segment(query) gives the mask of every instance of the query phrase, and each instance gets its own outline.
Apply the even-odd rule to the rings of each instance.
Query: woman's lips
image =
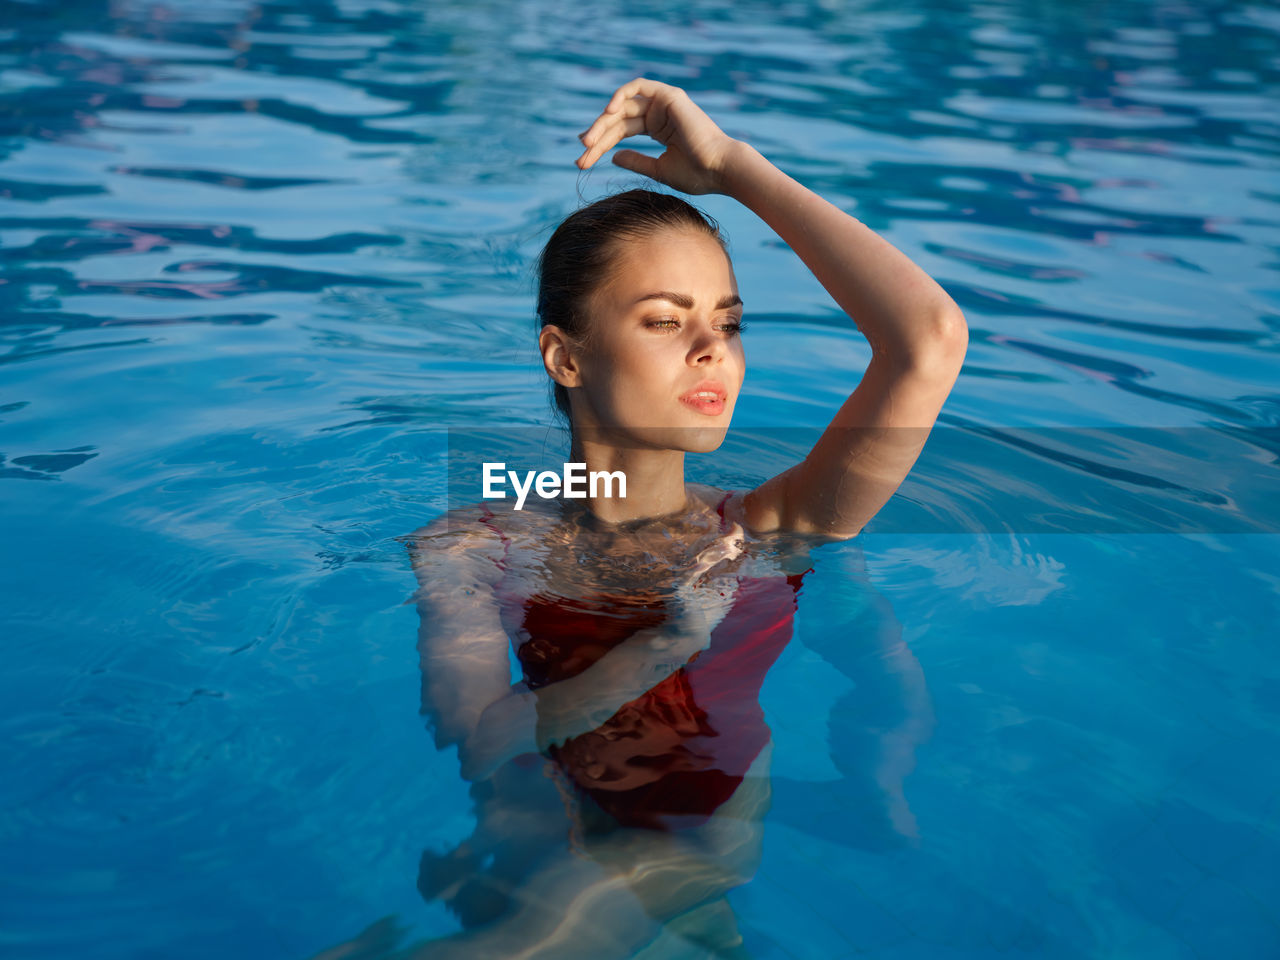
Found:
[[[715,379],[706,379],[680,397],[681,402],[702,414],[710,416],[717,416],[723,413],[727,397],[727,391],[724,385]]]
[[[685,396],[680,401],[700,413],[710,416],[720,415],[725,410],[725,401],[719,397],[712,398],[707,397]]]

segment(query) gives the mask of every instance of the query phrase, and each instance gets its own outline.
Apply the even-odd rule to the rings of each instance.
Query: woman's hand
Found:
[[[695,644],[685,654],[686,658],[709,644],[710,634],[733,606],[738,581],[732,570],[713,573],[713,568],[724,562],[738,558],[743,553],[745,532],[742,526],[735,521],[726,534],[720,536],[698,554],[691,568],[682,575],[676,594],[675,613],[670,622],[657,630],[666,634],[672,639],[668,646],[685,648],[691,639]],[[664,649],[661,640],[651,643],[656,649]]]
[[[513,687],[508,694],[485,708],[474,731],[460,746],[459,753],[462,777],[469,782],[475,782],[489,778],[502,764],[522,754],[537,752],[540,746],[536,741],[537,716],[536,695],[520,684]]]
[[[631,150],[621,150],[612,157],[615,164],[659,181],[688,194],[722,193],[724,171],[737,141],[729,137],[697,106],[683,89],[646,78],[638,78],[617,89],[601,115],[578,137],[586,149],[576,162],[581,169],[587,169],[624,137],[647,134],[667,148],[657,159]]]

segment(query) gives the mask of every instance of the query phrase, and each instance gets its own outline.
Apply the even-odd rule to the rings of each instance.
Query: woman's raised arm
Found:
[[[961,368],[969,339],[961,310],[936,282],[902,253],[870,229],[779,170],[750,145],[729,137],[679,88],[640,77],[616,90],[604,112],[580,137],[586,149],[578,164],[586,168],[624,137],[646,133],[667,146],[656,159],[629,150],[617,152],[613,162],[689,193],[720,193],[737,199],[764,220],[796,253],[868,339],[873,356],[861,380],[805,460],[726,505],[726,515],[740,520],[754,532],[789,530],[841,537],[855,536],[896,491],[916,461]]]
[[[783,529],[845,537],[856,535],[893,495],[917,460],[940,411],[959,374],[967,346],[967,327],[958,306],[924,271],[875,232],[777,169],[751,146],[738,141],[725,165],[726,192],[760,216],[798,255],[867,338],[873,353],[865,373],[805,460],[746,494],[740,505],[745,524],[755,531]]]

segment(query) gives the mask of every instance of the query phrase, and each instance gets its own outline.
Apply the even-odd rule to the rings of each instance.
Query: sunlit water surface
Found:
[[[1270,641],[1278,615],[1277,510],[1280,13],[1262,2],[889,2],[630,4],[335,2],[0,2],[0,460],[4,521],[0,948],[14,958],[308,957],[392,916],[404,943],[456,932],[458,919],[416,888],[423,851],[450,851],[474,825],[454,751],[436,751],[420,715],[414,580],[400,539],[446,506],[446,429],[482,426],[544,441],[551,419],[533,338],[530,263],[553,226],[580,202],[636,182],[608,164],[579,177],[576,137],[619,83],[644,74],[684,86],[727,131],[890,239],[938,279],[966,312],[968,360],[915,475],[859,539],[819,550],[800,596],[795,633],[759,697],[773,735],[773,799],[755,877],[729,894],[747,955],[758,958],[1273,957],[1280,955],[1280,670]],[[868,346],[804,267],[751,212],[717,196],[699,200],[728,232],[747,315],[748,376],[724,457],[690,457],[690,477],[728,487],[758,483],[824,425],[866,367]]]

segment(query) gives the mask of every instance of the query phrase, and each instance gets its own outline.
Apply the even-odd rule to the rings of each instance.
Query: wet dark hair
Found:
[[[601,198],[569,215],[554,231],[535,263],[538,279],[537,314],[539,331],[547,325],[557,325],[582,348],[589,343],[591,329],[588,302],[592,294],[607,281],[623,242],[646,238],[661,230],[673,228],[694,228],[715,239],[727,254],[727,243],[717,222],[678,196],[642,189],[635,189]],[[566,423],[572,424],[568,389],[552,381],[554,406]]]

